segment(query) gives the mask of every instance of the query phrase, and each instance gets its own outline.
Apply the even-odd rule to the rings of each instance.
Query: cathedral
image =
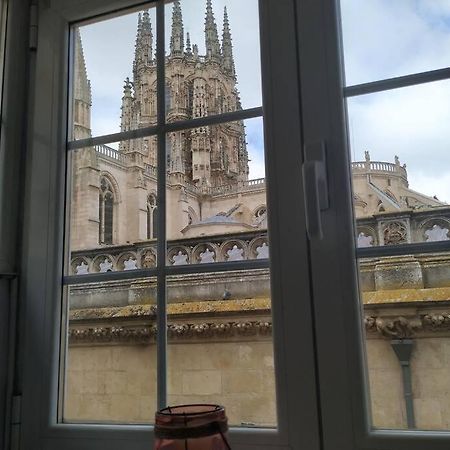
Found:
[[[226,123],[169,133],[166,141],[167,163],[167,180],[168,238],[172,239],[227,232],[251,231],[266,227],[265,179],[248,180],[249,164],[243,120]],[[121,244],[155,238],[156,233],[157,198],[156,185],[156,136],[120,142],[117,150],[106,145],[80,150],[74,157],[72,211],[72,248],[77,249],[107,244]],[[219,114],[242,109],[236,84],[237,78],[233,56],[231,32],[226,8],[224,9],[222,38],[219,37],[211,3],[207,1],[205,23],[205,55],[199,55],[198,46],[191,43],[189,33],[185,37],[180,1],[175,1],[173,6],[170,51],[166,58],[165,106],[168,122]],[[156,74],[152,26],[149,15],[146,10],[138,18],[132,79],[125,79],[120,116],[121,132],[155,125],[157,121]],[[90,121],[91,93],[79,32],[77,32],[75,58],[74,121],[74,139],[82,139],[91,136]],[[80,218],[88,218],[87,222],[80,222]]]
[[[235,233],[257,233],[267,229],[266,188],[265,178],[249,180],[249,161],[243,120],[168,133],[166,141],[167,189],[167,238],[171,240]],[[72,250],[81,250],[107,245],[125,245],[156,238],[158,203],[156,188],[157,143],[155,136],[120,142],[117,149],[104,145],[78,150],[73,157],[72,174],[71,235]],[[204,24],[204,55],[199,54],[198,45],[191,42],[189,34],[184,32],[182,10],[179,0],[173,1],[171,30],[165,68],[165,104],[167,123],[235,111],[242,109],[239,96],[230,24],[225,6],[223,14],[223,28],[220,40],[211,0],[207,0]],[[367,218],[380,213],[444,206],[442,202],[409,189],[406,169],[395,157],[395,163],[372,162],[367,151],[365,161],[352,163],[355,213],[357,218]],[[120,119],[121,132],[157,125],[156,79],[157,75],[153,29],[148,11],[138,14],[134,58],[129,77],[124,82]],[[75,140],[90,137],[91,88],[83,52],[80,31],[76,31],[75,45],[74,120],[73,133]],[[368,227],[363,227],[363,243],[380,241],[377,235],[367,235]]]
[[[269,268],[170,276],[167,282],[167,334],[172,352],[169,403],[218,402],[226,404],[231,424],[273,427],[276,423],[272,340],[271,290]],[[269,256],[265,178],[250,179],[245,127],[242,120],[169,133],[166,140],[167,265],[176,265],[264,259]],[[154,367],[156,333],[156,279],[150,278],[81,283],[70,287],[66,400],[64,414],[67,419],[148,422],[154,415]],[[146,137],[121,142],[116,146],[98,145],[71,151],[70,260],[69,275],[77,275],[155,267],[158,210],[156,137]],[[390,345],[397,339],[415,339],[413,374],[423,380],[428,379],[426,364],[420,361],[434,348],[447,348],[450,322],[447,306],[450,302],[449,259],[445,253],[430,253],[422,255],[359,257],[359,282],[370,377],[374,426],[406,428],[401,368]],[[357,247],[364,253],[369,247],[450,240],[450,207],[440,200],[410,189],[406,167],[395,155],[394,162],[374,161],[367,150],[363,161],[351,162]],[[239,74],[233,56],[231,25],[224,9],[222,36],[220,40],[211,0],[207,0],[204,25],[205,54],[201,54],[184,29],[180,0],[174,0],[169,44],[165,62],[165,109],[168,123],[243,109],[236,85]],[[157,124],[156,69],[153,28],[148,11],[138,15],[134,60],[124,84],[120,115],[121,132]],[[73,139],[91,138],[91,88],[82,46],[82,34],[77,30],[75,40],[73,126]],[[431,429],[448,425],[448,396],[423,383],[429,394],[414,393],[419,426]],[[434,421],[424,402],[430,398],[438,404],[439,420]],[[239,357],[252,354],[259,356],[245,361]]]

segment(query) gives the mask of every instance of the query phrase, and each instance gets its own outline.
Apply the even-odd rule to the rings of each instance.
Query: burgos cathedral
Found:
[[[175,277],[168,283],[168,334],[172,358],[169,398],[171,403],[222,402],[228,409],[230,423],[271,426],[276,423],[270,304],[269,269],[253,269],[242,275],[239,271]],[[269,258],[270,245],[267,234],[266,179],[249,179],[249,157],[243,120],[170,133],[167,138],[167,265],[179,265]],[[424,386],[414,386],[416,417],[421,428],[446,428],[450,396],[426,386],[428,376],[419,360],[429,347],[447,345],[450,326],[449,256],[429,254],[412,256],[367,257],[359,260],[361,301],[363,305],[374,425],[407,427],[400,365],[391,346],[392,339],[414,339],[417,343],[413,354],[412,371]],[[154,413],[154,388],[147,384],[156,368],[148,368],[142,355],[155,353],[155,280],[128,280],[75,286],[70,289],[68,379],[64,416],[76,420],[149,421]],[[71,276],[155,266],[158,207],[156,136],[120,142],[116,147],[103,145],[73,151],[70,221]],[[206,1],[206,12],[198,11],[198,23],[204,18],[204,55],[184,30],[180,1],[174,0],[166,65],[165,105],[169,122],[241,110],[233,50],[232,27],[225,8],[220,39],[211,0]],[[352,163],[356,233],[355,240],[358,248],[449,240],[450,209],[445,203],[410,189],[406,166],[393,154],[393,162],[372,161],[368,151],[364,160]],[[157,124],[156,69],[154,30],[148,11],[138,15],[134,60],[124,84],[120,112],[121,132]],[[88,67],[83,56],[82,34],[77,30],[75,50],[74,139],[90,138],[91,92]],[[433,410],[439,410],[439,417],[427,413],[428,404],[420,398],[435,399]],[[197,358],[198,364],[191,366],[189,361]],[[94,361],[106,361],[103,367]]]

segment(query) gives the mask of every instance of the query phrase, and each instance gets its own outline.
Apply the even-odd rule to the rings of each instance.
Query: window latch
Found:
[[[326,149],[324,140],[305,144],[304,149],[305,160],[302,166],[302,170],[306,216],[306,226],[309,239],[323,239],[323,234],[321,212],[329,208],[328,186],[326,168]]]

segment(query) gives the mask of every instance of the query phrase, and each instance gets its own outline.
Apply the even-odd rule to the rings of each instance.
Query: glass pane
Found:
[[[168,351],[169,395],[168,400],[170,405],[196,403],[218,403],[224,405],[231,425],[254,427],[276,427],[276,401],[271,316],[270,282],[268,269],[171,276],[168,280],[168,336],[169,340]]]
[[[447,124],[450,116],[446,103],[450,92],[450,81],[444,81],[347,99],[352,160],[353,197],[358,247],[390,246],[411,243],[423,243],[449,240],[450,221],[449,156],[447,145],[450,134]],[[446,430],[450,427],[449,393],[450,389],[449,362],[448,355],[450,342],[448,338],[450,319],[448,308],[450,297],[450,252],[438,252],[415,255],[408,254],[406,246],[405,253],[397,256],[380,256],[359,259],[359,281],[366,333],[366,350],[372,417],[372,423],[375,428]]]
[[[156,173],[156,137],[150,137],[106,145],[102,145],[69,151],[71,181],[69,246],[70,250],[70,266],[68,273],[72,275],[100,272],[128,270],[153,267],[156,263],[157,210]]]
[[[149,8],[74,28],[74,44],[73,107],[73,139],[79,139],[124,131],[137,128],[136,115],[139,109],[139,127],[148,126],[156,122],[156,61],[155,57],[156,43],[156,7]]]
[[[169,134],[167,139],[168,155],[167,209],[168,265],[204,263],[268,258],[266,189],[264,163],[263,122],[262,118],[244,120],[182,131]]]
[[[67,287],[68,315],[68,337],[65,372],[63,422],[98,422],[135,423],[153,423],[156,408],[156,281],[153,277],[128,280],[91,283]]]
[[[357,226],[358,247],[410,243],[420,243],[449,240],[450,236],[450,182],[450,155],[447,144],[450,138],[448,123],[450,116],[447,101],[450,95],[450,81],[443,81],[348,99],[348,111],[352,165],[354,209]]]
[[[371,400],[372,420],[374,428],[386,428],[434,430],[450,430],[449,394],[450,390],[450,362],[449,358],[450,346],[448,331],[450,327],[449,301],[450,297],[450,255],[446,252],[418,255],[408,255],[359,260],[361,297],[364,307],[366,335],[366,349]]]
[[[346,80],[348,86],[377,80],[448,67],[448,55],[450,51],[450,12],[449,3],[445,1],[417,1],[409,0],[397,1],[375,0],[341,0],[342,23]]]
[[[220,0],[212,1],[196,0],[176,0],[166,4],[166,104],[167,118],[169,122],[223,113],[254,107],[261,106],[261,84],[258,1]]]

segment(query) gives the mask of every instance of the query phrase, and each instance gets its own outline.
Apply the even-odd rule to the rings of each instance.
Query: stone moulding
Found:
[[[399,315],[397,316],[386,316],[386,317],[370,315],[365,317],[364,322],[365,328],[368,333],[377,333],[382,336],[388,338],[400,338],[400,339],[413,337],[419,333],[428,331],[435,332],[441,332],[450,331],[450,313],[436,313],[424,314],[407,317]]]
[[[169,324],[167,329],[169,339],[173,340],[180,339],[211,338],[228,338],[236,336],[271,336],[272,332],[272,322],[268,320],[252,320],[247,321],[219,322],[187,323],[177,323]],[[156,341],[157,327],[154,325],[140,325],[138,326],[101,326],[89,328],[71,327],[68,334],[70,344],[118,343],[137,343],[148,344]]]
[[[212,322],[186,323],[170,323],[167,328],[169,340],[210,338],[223,339],[235,337],[267,337],[272,335],[272,320],[249,320],[247,321]],[[365,316],[364,321],[366,332],[379,335],[385,338],[393,338],[400,339],[413,337],[421,332],[443,332],[450,331],[450,313],[432,313],[406,317],[401,315],[389,316],[379,316],[371,315]],[[157,331],[156,325],[147,324],[130,326],[107,326],[85,327],[70,327],[68,335],[70,344],[121,343],[149,344],[155,342]]]

